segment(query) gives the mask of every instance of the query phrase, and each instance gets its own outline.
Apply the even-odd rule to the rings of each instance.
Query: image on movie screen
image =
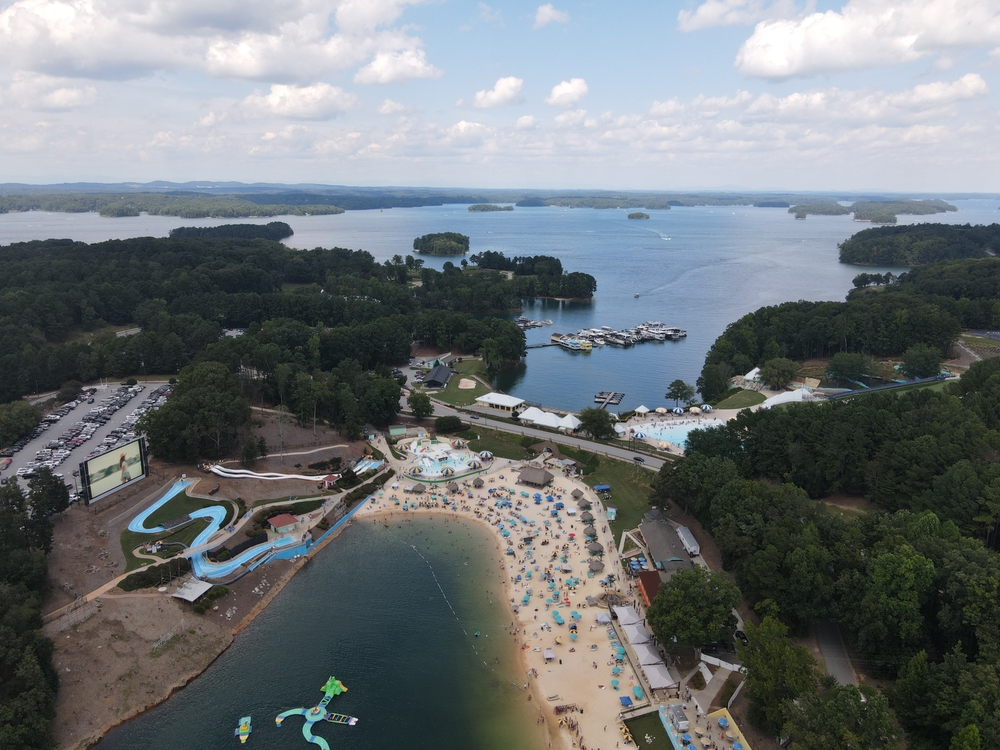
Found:
[[[121,447],[110,451],[87,462],[87,471],[90,483],[90,496],[94,498],[142,476],[143,472],[142,459],[140,449],[140,442],[136,440]]]

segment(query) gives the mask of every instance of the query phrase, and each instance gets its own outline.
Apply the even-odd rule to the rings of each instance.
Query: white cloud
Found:
[[[409,108],[405,105],[390,99],[385,99],[379,106],[377,109],[378,114],[385,115],[392,115],[402,113],[408,111]]]
[[[79,86],[67,79],[31,73],[19,72],[12,77],[7,93],[12,101],[17,102],[23,107],[34,110],[63,111],[77,109],[91,105],[96,101],[98,91],[92,86]]]
[[[521,101],[520,93],[524,83],[523,79],[512,76],[499,78],[492,90],[480,90],[474,96],[474,107],[479,108],[490,108],[512,104]]]
[[[502,12],[493,8],[489,5],[483,2],[479,2],[478,5],[480,19],[488,23],[495,23],[502,26],[503,24]]]
[[[515,130],[523,131],[524,130],[534,130],[537,126],[537,119],[532,115],[525,115],[518,118],[515,124]]]
[[[50,92],[41,97],[40,103],[42,109],[59,110],[68,110],[90,105],[96,101],[96,89],[90,85],[83,87],[61,87]]]
[[[448,144],[462,147],[469,147],[481,144],[490,131],[488,127],[480,123],[464,121],[464,120],[452,126],[448,131],[446,141]]]
[[[762,21],[742,46],[736,56],[736,67],[746,75],[769,78],[782,78],[911,62],[935,53],[1000,44],[1000,4],[994,1],[972,0],[913,0],[902,5],[896,0],[851,0],[841,10],[812,13],[796,19]]]
[[[553,87],[549,96],[545,99],[545,103],[554,106],[565,108],[571,107],[580,101],[589,93],[589,88],[584,78],[574,78],[568,81],[563,81]]]
[[[242,100],[241,108],[251,116],[264,117],[273,116],[296,119],[306,119],[317,120],[328,119],[348,110],[356,104],[357,97],[337,87],[324,83],[318,83],[310,86],[300,87],[292,85],[272,84],[269,94],[263,95],[258,91]]]
[[[567,12],[555,9],[552,3],[548,3],[537,7],[533,29],[539,29],[550,23],[566,23],[571,19]]]
[[[443,72],[429,63],[423,50],[415,47],[400,50],[379,52],[369,64],[358,71],[354,78],[355,82],[369,84],[386,84],[420,78],[438,78]]]
[[[797,15],[798,9],[793,0],[775,0],[771,2],[764,0],[706,0],[693,11],[681,9],[678,14],[678,26],[681,31],[689,32],[713,27],[735,25],[752,25],[762,20],[776,18],[785,18]]]
[[[585,123],[587,111],[582,108],[577,110],[564,112],[555,117],[554,122],[558,128],[571,128]]]
[[[256,80],[306,83],[326,74],[343,71],[370,61],[362,78],[376,81],[426,77],[436,70],[425,58],[419,38],[408,33],[405,27],[393,27],[408,5],[421,0],[213,0],[209,4],[201,0],[13,0],[0,11],[0,66],[61,76],[119,79],[138,78],[156,71],[199,70],[214,76]]]

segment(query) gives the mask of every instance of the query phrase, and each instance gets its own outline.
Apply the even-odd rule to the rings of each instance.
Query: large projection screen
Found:
[[[105,496],[143,479],[148,472],[144,439],[140,438],[82,463],[80,473],[86,493],[88,504],[99,500]]]

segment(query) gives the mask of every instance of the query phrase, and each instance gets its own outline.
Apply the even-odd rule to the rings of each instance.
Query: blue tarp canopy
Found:
[[[600,485],[596,485],[593,489],[598,492],[611,491],[611,485],[607,484],[602,484]]]
[[[632,707],[633,703],[630,697],[624,696],[620,696],[619,700],[623,707]]]

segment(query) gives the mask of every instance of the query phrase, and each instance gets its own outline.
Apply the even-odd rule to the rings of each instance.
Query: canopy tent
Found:
[[[622,629],[626,636],[630,644],[634,645],[647,643],[651,643],[651,637],[643,625],[639,624],[632,624],[630,625],[623,625]]]
[[[574,499],[578,499],[583,497],[584,494],[583,491],[578,488],[573,490],[571,494]]]
[[[581,421],[575,416],[571,414],[568,414],[559,421],[559,429],[576,430],[581,425]]]
[[[611,624],[611,619],[610,614],[603,612],[599,612],[596,616],[596,622],[599,624]]]
[[[662,664],[663,660],[655,648],[650,644],[633,644],[633,649],[639,664],[643,666],[649,665]]]
[[[558,429],[560,426],[560,420],[558,416],[552,413],[544,412],[540,417],[534,420],[534,424],[538,426],[554,429]]]
[[[622,625],[632,625],[641,623],[641,619],[632,606],[615,606],[611,608]]]
[[[634,410],[636,414],[644,415],[649,413],[650,409],[641,404],[639,407]]]
[[[545,661],[551,661],[557,658],[554,649],[548,648],[544,650],[543,655]]]
[[[541,409],[532,406],[520,413],[518,419],[523,422],[534,422],[545,413]]]
[[[648,665],[641,667],[648,681],[650,688],[654,690],[661,689],[667,689],[675,687],[677,683],[671,676],[665,665],[661,664],[657,665]]]
[[[602,572],[604,569],[604,563],[596,560],[592,560],[588,566],[590,570],[596,573]]]

